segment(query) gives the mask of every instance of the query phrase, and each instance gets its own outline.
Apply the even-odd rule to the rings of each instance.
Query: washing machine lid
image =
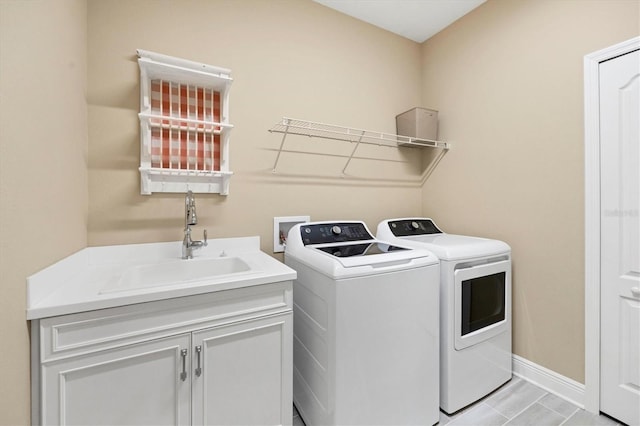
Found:
[[[502,241],[477,237],[448,234],[442,232],[430,218],[400,218],[384,220],[378,225],[377,237],[395,244],[403,244],[413,247],[422,247],[431,251],[442,260],[457,260],[506,254],[510,254],[510,246]]]
[[[438,264],[439,260],[434,254],[422,247],[412,248],[404,244],[397,244],[379,240],[373,237],[363,222],[343,221],[339,222],[318,222],[294,225],[289,232],[284,256],[294,258],[312,268],[334,278],[342,278],[375,274],[386,273],[404,269]]]
[[[378,241],[373,242],[369,240],[370,241],[358,242],[350,244],[345,244],[322,246],[315,247],[316,249],[324,252],[336,257],[345,258],[349,257],[368,256],[384,254],[394,251],[410,250],[409,248],[386,244]]]

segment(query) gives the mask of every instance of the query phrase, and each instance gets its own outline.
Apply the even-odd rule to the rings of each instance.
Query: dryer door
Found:
[[[454,303],[455,349],[460,350],[489,339],[503,332],[510,332],[511,328],[511,264],[510,260],[496,262],[458,269],[454,273]]]

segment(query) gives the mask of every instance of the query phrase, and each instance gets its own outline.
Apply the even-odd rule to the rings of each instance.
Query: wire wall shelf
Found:
[[[351,153],[342,171],[343,175],[349,164],[353,158],[359,144],[366,144],[390,147],[394,148],[403,147],[428,148],[439,148],[446,151],[451,147],[449,143],[441,141],[430,140],[366,130],[358,129],[291,118],[283,117],[283,119],[272,127],[269,132],[283,134],[281,142],[273,168],[273,172],[276,172],[278,163],[280,158],[287,135],[294,135],[320,138],[341,141],[351,142],[356,144]]]

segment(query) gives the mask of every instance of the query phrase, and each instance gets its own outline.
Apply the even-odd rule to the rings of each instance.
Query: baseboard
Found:
[[[578,382],[530,361],[517,355],[512,355],[513,374],[524,379],[584,409],[585,399],[585,385]]]

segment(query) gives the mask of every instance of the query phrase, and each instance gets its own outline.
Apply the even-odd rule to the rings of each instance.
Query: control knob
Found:
[[[419,229],[419,225],[416,221],[412,221],[411,223],[411,227],[415,230]]]
[[[342,229],[337,225],[336,225],[331,228],[331,232],[335,235],[340,235],[342,233]]]

